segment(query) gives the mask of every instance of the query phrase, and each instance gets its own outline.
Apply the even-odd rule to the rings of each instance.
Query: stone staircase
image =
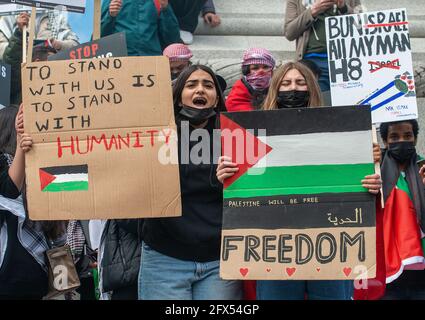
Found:
[[[194,53],[195,61],[209,65],[218,73],[225,77],[230,87],[240,76],[240,64],[243,51],[250,47],[256,46],[268,48],[279,62],[290,60],[295,58],[295,43],[287,41],[283,34],[284,19],[286,6],[286,0],[214,0],[217,12],[222,19],[222,24],[216,28],[208,28],[200,18],[199,26],[196,31],[194,43],[191,47]],[[420,65],[425,68],[425,0],[363,0],[364,11],[373,11],[394,8],[407,8],[410,24],[410,28],[414,65],[418,77],[425,82],[425,69],[420,69]],[[425,84],[419,94],[425,97]]]
[[[201,18],[195,34],[194,44],[190,46],[194,53],[194,61],[208,65],[227,80],[229,90],[235,81],[241,77],[240,67],[243,51],[250,47],[262,47],[270,49],[279,63],[295,59],[295,44],[286,40],[283,34],[284,19],[286,6],[286,0],[214,0],[217,12],[222,20],[222,24],[216,28],[208,28]],[[408,15],[417,90],[420,121],[419,143],[418,148],[421,153],[425,155],[425,0],[361,0],[365,11],[374,11],[395,8],[406,8]]]

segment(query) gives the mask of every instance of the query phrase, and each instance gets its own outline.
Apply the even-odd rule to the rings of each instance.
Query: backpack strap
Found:
[[[153,0],[158,14],[158,18],[160,16],[161,8],[159,0]]]

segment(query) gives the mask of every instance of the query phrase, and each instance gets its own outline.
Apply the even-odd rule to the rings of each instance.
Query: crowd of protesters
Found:
[[[400,247],[409,252],[414,245],[425,248],[425,167],[415,149],[419,128],[416,120],[387,123],[381,125],[380,131],[384,145],[382,151],[376,143],[373,147],[373,159],[383,167],[381,175],[371,172],[360,181],[363,187],[377,197],[377,276],[370,280],[368,290],[355,290],[353,281],[256,281],[222,280],[219,273],[223,198],[223,182],[238,171],[238,166],[228,157],[213,159],[214,153],[210,151],[207,163],[187,163],[179,165],[182,206],[182,217],[173,218],[113,220],[30,221],[27,211],[25,177],[25,153],[32,151],[33,138],[25,132],[21,91],[22,33],[30,18],[28,12],[14,16],[0,18],[0,60],[12,66],[11,104],[0,110],[0,299],[43,299],[49,290],[46,250],[68,244],[82,285],[76,290],[81,300],[107,299],[118,300],[145,300],[178,299],[186,300],[237,299],[293,300],[312,299],[346,300],[355,299],[425,299],[425,265],[424,252],[412,263],[405,263],[394,280],[385,279],[385,271],[391,263],[390,251]],[[272,53],[266,48],[247,48],[242,56],[241,78],[234,83],[228,83],[207,66],[192,64],[193,55],[189,47],[200,17],[211,27],[217,27],[222,23],[212,0],[103,0],[101,14],[101,37],[124,31],[129,56],[165,56],[169,58],[175,119],[179,135],[185,125],[191,130],[202,129],[208,131],[211,150],[216,142],[213,138],[213,130],[219,128],[219,113],[224,112],[318,107],[331,105],[324,18],[329,16],[342,15],[361,11],[361,0],[286,0],[285,36],[296,43],[295,61],[278,66]],[[51,13],[37,13],[35,39],[47,41],[35,46],[32,55],[32,61],[46,61],[49,55],[79,44],[79,40],[66,21]],[[407,204],[395,190],[405,190],[413,205]],[[188,146],[178,146],[190,150],[199,141],[190,141]],[[381,189],[387,205],[380,208]],[[77,294],[68,292],[66,299],[74,299]],[[227,97],[223,93],[228,86],[232,87]]]

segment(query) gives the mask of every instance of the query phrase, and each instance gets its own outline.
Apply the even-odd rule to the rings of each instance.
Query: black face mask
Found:
[[[196,126],[201,124],[210,118],[215,116],[216,114],[215,108],[211,107],[212,108],[208,108],[200,109],[187,106],[182,106],[182,107],[179,113],[182,117],[183,119],[188,120],[191,124]]]
[[[403,163],[411,159],[411,158],[416,152],[414,142],[408,142],[402,141],[404,142],[398,142],[390,143],[388,147],[388,151],[391,156],[399,163]]]
[[[277,106],[279,109],[288,108],[300,108],[307,107],[308,105],[309,100],[310,96],[308,91],[301,91],[293,90],[291,91],[279,91],[277,98]]]

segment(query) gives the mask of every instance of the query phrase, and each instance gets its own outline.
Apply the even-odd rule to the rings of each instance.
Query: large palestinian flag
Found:
[[[221,276],[226,279],[350,279],[359,276],[355,268],[363,265],[368,278],[375,274],[375,208],[374,199],[360,183],[365,176],[374,173],[370,108],[358,107],[312,108],[286,110],[225,113],[221,115],[222,139],[223,154],[229,156],[238,164],[239,170],[233,177],[226,180],[224,186],[224,201],[221,266]]]
[[[51,192],[74,191],[83,191],[88,190],[88,165],[73,165],[71,166],[62,166],[39,168],[40,185],[42,192]]]
[[[397,279],[405,269],[414,269],[421,270],[425,269],[425,262],[422,236],[417,220],[416,211],[412,199],[408,184],[403,174],[401,174],[395,186],[386,200],[384,210],[383,225],[385,256],[386,283],[390,283]]]

